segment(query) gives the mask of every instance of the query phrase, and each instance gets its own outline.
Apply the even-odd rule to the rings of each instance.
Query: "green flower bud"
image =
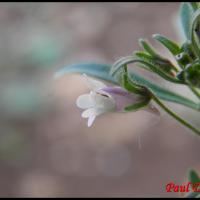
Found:
[[[186,65],[190,64],[192,61],[191,57],[188,55],[188,53],[183,52],[175,56],[176,61],[184,68],[186,67]]]
[[[185,70],[185,80],[189,82],[189,83],[195,87],[200,88],[200,65],[199,63],[195,63],[197,64],[189,65]]]
[[[181,50],[186,53],[191,57],[191,59],[195,60],[196,58],[196,56],[192,45],[190,41],[185,42],[182,46],[181,49]]]

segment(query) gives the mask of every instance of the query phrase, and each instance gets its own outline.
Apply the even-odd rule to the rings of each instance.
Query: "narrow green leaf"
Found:
[[[155,39],[164,45],[174,56],[180,53],[181,53],[181,48],[174,42],[170,40],[164,36],[163,36],[159,34],[154,34],[153,37]]]
[[[146,60],[147,61],[152,60],[152,56],[147,53],[143,51],[135,51],[134,54],[135,55],[141,59]]]
[[[195,52],[199,59],[200,57],[200,32],[199,28],[200,24],[200,8],[194,12],[193,16],[192,16],[190,28],[189,31],[190,29],[189,36],[191,37],[189,37],[191,41]]]
[[[155,95],[161,99],[168,101],[174,102],[191,108],[196,110],[200,109],[200,105],[187,98],[173,92],[161,87],[158,85],[132,71],[129,71],[129,74],[132,80],[139,84],[139,85],[148,87],[149,88],[155,93]],[[62,68],[56,72],[54,77],[57,78],[61,77],[64,75],[74,73],[85,73],[91,76],[93,76],[97,78],[102,79],[111,83],[119,85],[115,78],[109,75],[109,72],[111,68],[111,65],[101,64],[87,63],[83,63],[85,64],[75,64]]]
[[[111,66],[106,64],[102,64],[88,63],[81,63],[79,64],[73,64],[66,67],[64,67],[60,69],[54,74],[54,78],[56,78],[56,79],[61,77],[64,75],[74,73],[78,73],[82,74],[84,73],[89,75],[92,76],[99,78],[103,80],[111,82],[115,84],[117,84],[116,80],[111,76],[109,74]]]
[[[146,53],[147,51],[150,55],[154,56],[158,56],[158,55],[155,50],[148,42],[149,41],[147,41],[143,39],[139,39],[139,42],[140,46],[144,48],[145,51],[146,49]]]
[[[187,39],[190,39],[190,32],[189,32],[191,25],[191,19],[193,14],[193,10],[189,3],[187,2],[183,2],[182,4],[181,2],[180,14],[180,18],[183,30]]]
[[[133,62],[135,59],[135,57],[133,56],[125,56],[127,57],[123,57],[117,60],[112,66],[110,71],[110,75],[112,76],[116,75],[115,74],[121,67],[122,66],[126,65]]]
[[[166,73],[171,74],[171,72],[173,69],[176,73],[177,71],[177,70],[175,66],[167,59],[160,57],[154,57],[146,53],[147,52],[137,51],[139,52],[135,52],[135,55],[140,58],[140,59],[149,63],[153,65],[159,69],[161,69],[166,72]]]
[[[144,60],[135,58],[132,56],[127,56],[127,59],[123,58],[116,62],[118,64],[114,64],[111,69],[111,73],[110,73],[113,77],[118,71],[118,70],[128,64],[133,63],[139,63],[144,64],[145,67],[144,68],[153,72],[154,72],[163,78],[171,82],[173,82],[179,84],[183,84],[183,82],[176,78],[168,74],[163,70],[155,65],[155,63],[152,63],[152,64]]]

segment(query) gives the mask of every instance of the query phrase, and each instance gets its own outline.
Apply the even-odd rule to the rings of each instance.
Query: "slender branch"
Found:
[[[199,136],[200,136],[200,130],[194,127],[192,126],[194,125],[192,125],[183,119],[174,112],[171,110],[160,101],[159,98],[158,98],[153,94],[152,93],[152,97],[155,102],[164,110],[171,116],[178,121],[183,125],[190,129],[191,130]]]
[[[190,85],[188,86],[193,93],[199,98],[197,99],[200,99],[200,95],[199,91],[198,91],[192,86]]]

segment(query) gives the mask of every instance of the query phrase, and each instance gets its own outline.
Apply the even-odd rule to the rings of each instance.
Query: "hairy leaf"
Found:
[[[153,37],[155,39],[165,46],[174,56],[180,53],[181,53],[181,48],[174,42],[170,40],[164,36],[163,36],[159,34],[154,34]]]
[[[193,14],[193,10],[189,3],[188,2],[184,2],[181,4],[180,13],[180,18],[183,30],[187,39],[190,39],[190,32],[189,32],[191,24],[191,19]]]

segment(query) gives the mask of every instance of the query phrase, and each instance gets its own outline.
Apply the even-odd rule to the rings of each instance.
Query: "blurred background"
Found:
[[[53,80],[53,73],[62,67],[74,63],[89,61],[104,63],[112,63],[122,56],[130,55],[134,50],[139,50],[138,38],[147,38],[162,54],[168,54],[165,49],[151,39],[152,34],[159,33],[177,41],[181,40],[179,27],[176,22],[180,3],[0,3],[0,10],[0,133],[0,197],[173,197],[180,195],[175,193],[167,193],[165,187],[170,181],[179,184],[184,183],[189,168],[200,169],[199,151],[200,151],[199,139],[189,131],[162,112],[160,118],[143,111],[125,114],[109,114],[99,117],[91,128],[87,127],[85,119],[81,118],[81,110],[76,107],[75,101],[78,96],[89,91],[81,75],[67,75],[57,80]],[[192,110],[176,104],[168,103],[169,106],[196,125],[200,122],[198,113]],[[142,71],[140,72],[162,85],[187,96],[193,97],[185,87],[175,87],[155,76]]]

